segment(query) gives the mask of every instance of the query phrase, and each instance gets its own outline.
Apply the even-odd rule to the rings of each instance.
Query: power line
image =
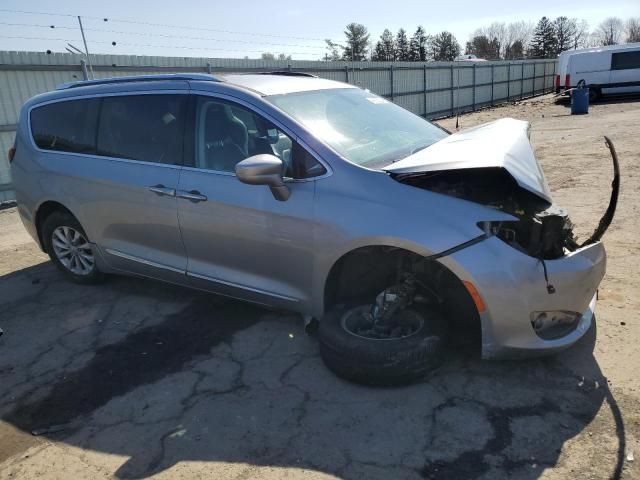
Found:
[[[264,53],[264,50],[237,50],[221,48],[199,47],[195,47],[176,45],[141,44],[139,43],[117,42],[118,45],[140,47],[163,48],[171,48],[202,51],[209,51],[209,50],[230,52],[251,53]],[[61,41],[68,42],[77,41],[77,39],[70,39],[47,37],[38,37],[16,36],[0,35],[0,38],[14,39],[31,40]],[[287,54],[306,55],[320,56],[325,55],[320,53],[298,52],[286,52]],[[92,40],[92,43],[112,44],[114,42],[97,40]]]
[[[153,33],[120,31],[115,30],[84,28],[85,31],[123,35],[131,35],[181,39],[213,41],[218,42],[239,43],[252,45],[256,45],[256,42],[252,41],[232,39],[223,39],[207,37],[199,37],[176,35]],[[29,27],[53,29],[77,30],[77,27],[21,23],[0,22],[0,25],[10,26]],[[259,45],[277,46],[325,50],[325,47],[296,44],[289,44],[266,42],[260,41]]]
[[[326,39],[308,37],[292,36],[269,34],[263,34],[252,32],[246,32],[200,27],[189,25],[177,25],[157,23],[125,19],[89,16],[82,16],[83,18],[95,20],[142,25],[157,27],[193,30],[242,35],[262,37],[283,38],[302,40],[323,41]],[[58,13],[5,9],[0,9],[1,12],[36,15],[54,16],[63,17],[76,17],[76,15]]]

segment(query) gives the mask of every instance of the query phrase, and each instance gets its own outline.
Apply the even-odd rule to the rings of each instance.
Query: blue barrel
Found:
[[[589,88],[578,88],[571,91],[571,114],[587,114],[589,105]]]

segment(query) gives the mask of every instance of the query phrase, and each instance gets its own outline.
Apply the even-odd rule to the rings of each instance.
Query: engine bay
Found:
[[[532,257],[548,260],[559,258],[576,249],[578,245],[573,234],[573,226],[566,211],[553,205],[519,186],[513,177],[503,167],[489,168],[459,169],[442,171],[391,175],[398,181],[419,188],[484,205],[504,212],[517,217],[519,221],[490,223],[486,228],[486,233],[495,235],[513,247]]]

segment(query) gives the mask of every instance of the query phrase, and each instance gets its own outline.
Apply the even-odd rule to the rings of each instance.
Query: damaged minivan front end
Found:
[[[454,134],[385,168],[392,178],[403,184],[479,204],[508,214],[513,219],[494,222],[481,222],[477,225],[485,232],[482,240],[437,259],[461,279],[474,284],[488,308],[481,313],[483,356],[490,357],[545,352],[570,346],[587,331],[592,320],[597,288],[605,272],[606,256],[600,239],[613,218],[618,196],[619,178],[617,159],[611,142],[606,139],[613,158],[615,175],[609,207],[593,235],[581,243],[574,235],[572,223],[566,211],[553,204],[546,180],[529,141],[529,126],[527,122],[511,119],[502,119]]]

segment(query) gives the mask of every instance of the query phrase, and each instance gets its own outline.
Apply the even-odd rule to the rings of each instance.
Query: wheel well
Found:
[[[324,299],[324,309],[326,313],[339,305],[353,305],[373,302],[377,294],[386,288],[397,283],[404,273],[411,273],[419,279],[425,294],[436,299],[440,310],[449,325],[453,341],[472,345],[479,350],[481,346],[481,326],[479,314],[471,296],[460,279],[447,268],[438,262],[427,258],[410,251],[394,247],[382,246],[370,246],[356,249],[342,256],[332,267],[326,281]]]
[[[39,207],[37,211],[35,220],[40,247],[44,252],[44,244],[42,234],[42,226],[44,222],[52,213],[56,211],[60,211],[68,213],[73,215],[68,209],[61,204],[55,201],[46,201]]]

